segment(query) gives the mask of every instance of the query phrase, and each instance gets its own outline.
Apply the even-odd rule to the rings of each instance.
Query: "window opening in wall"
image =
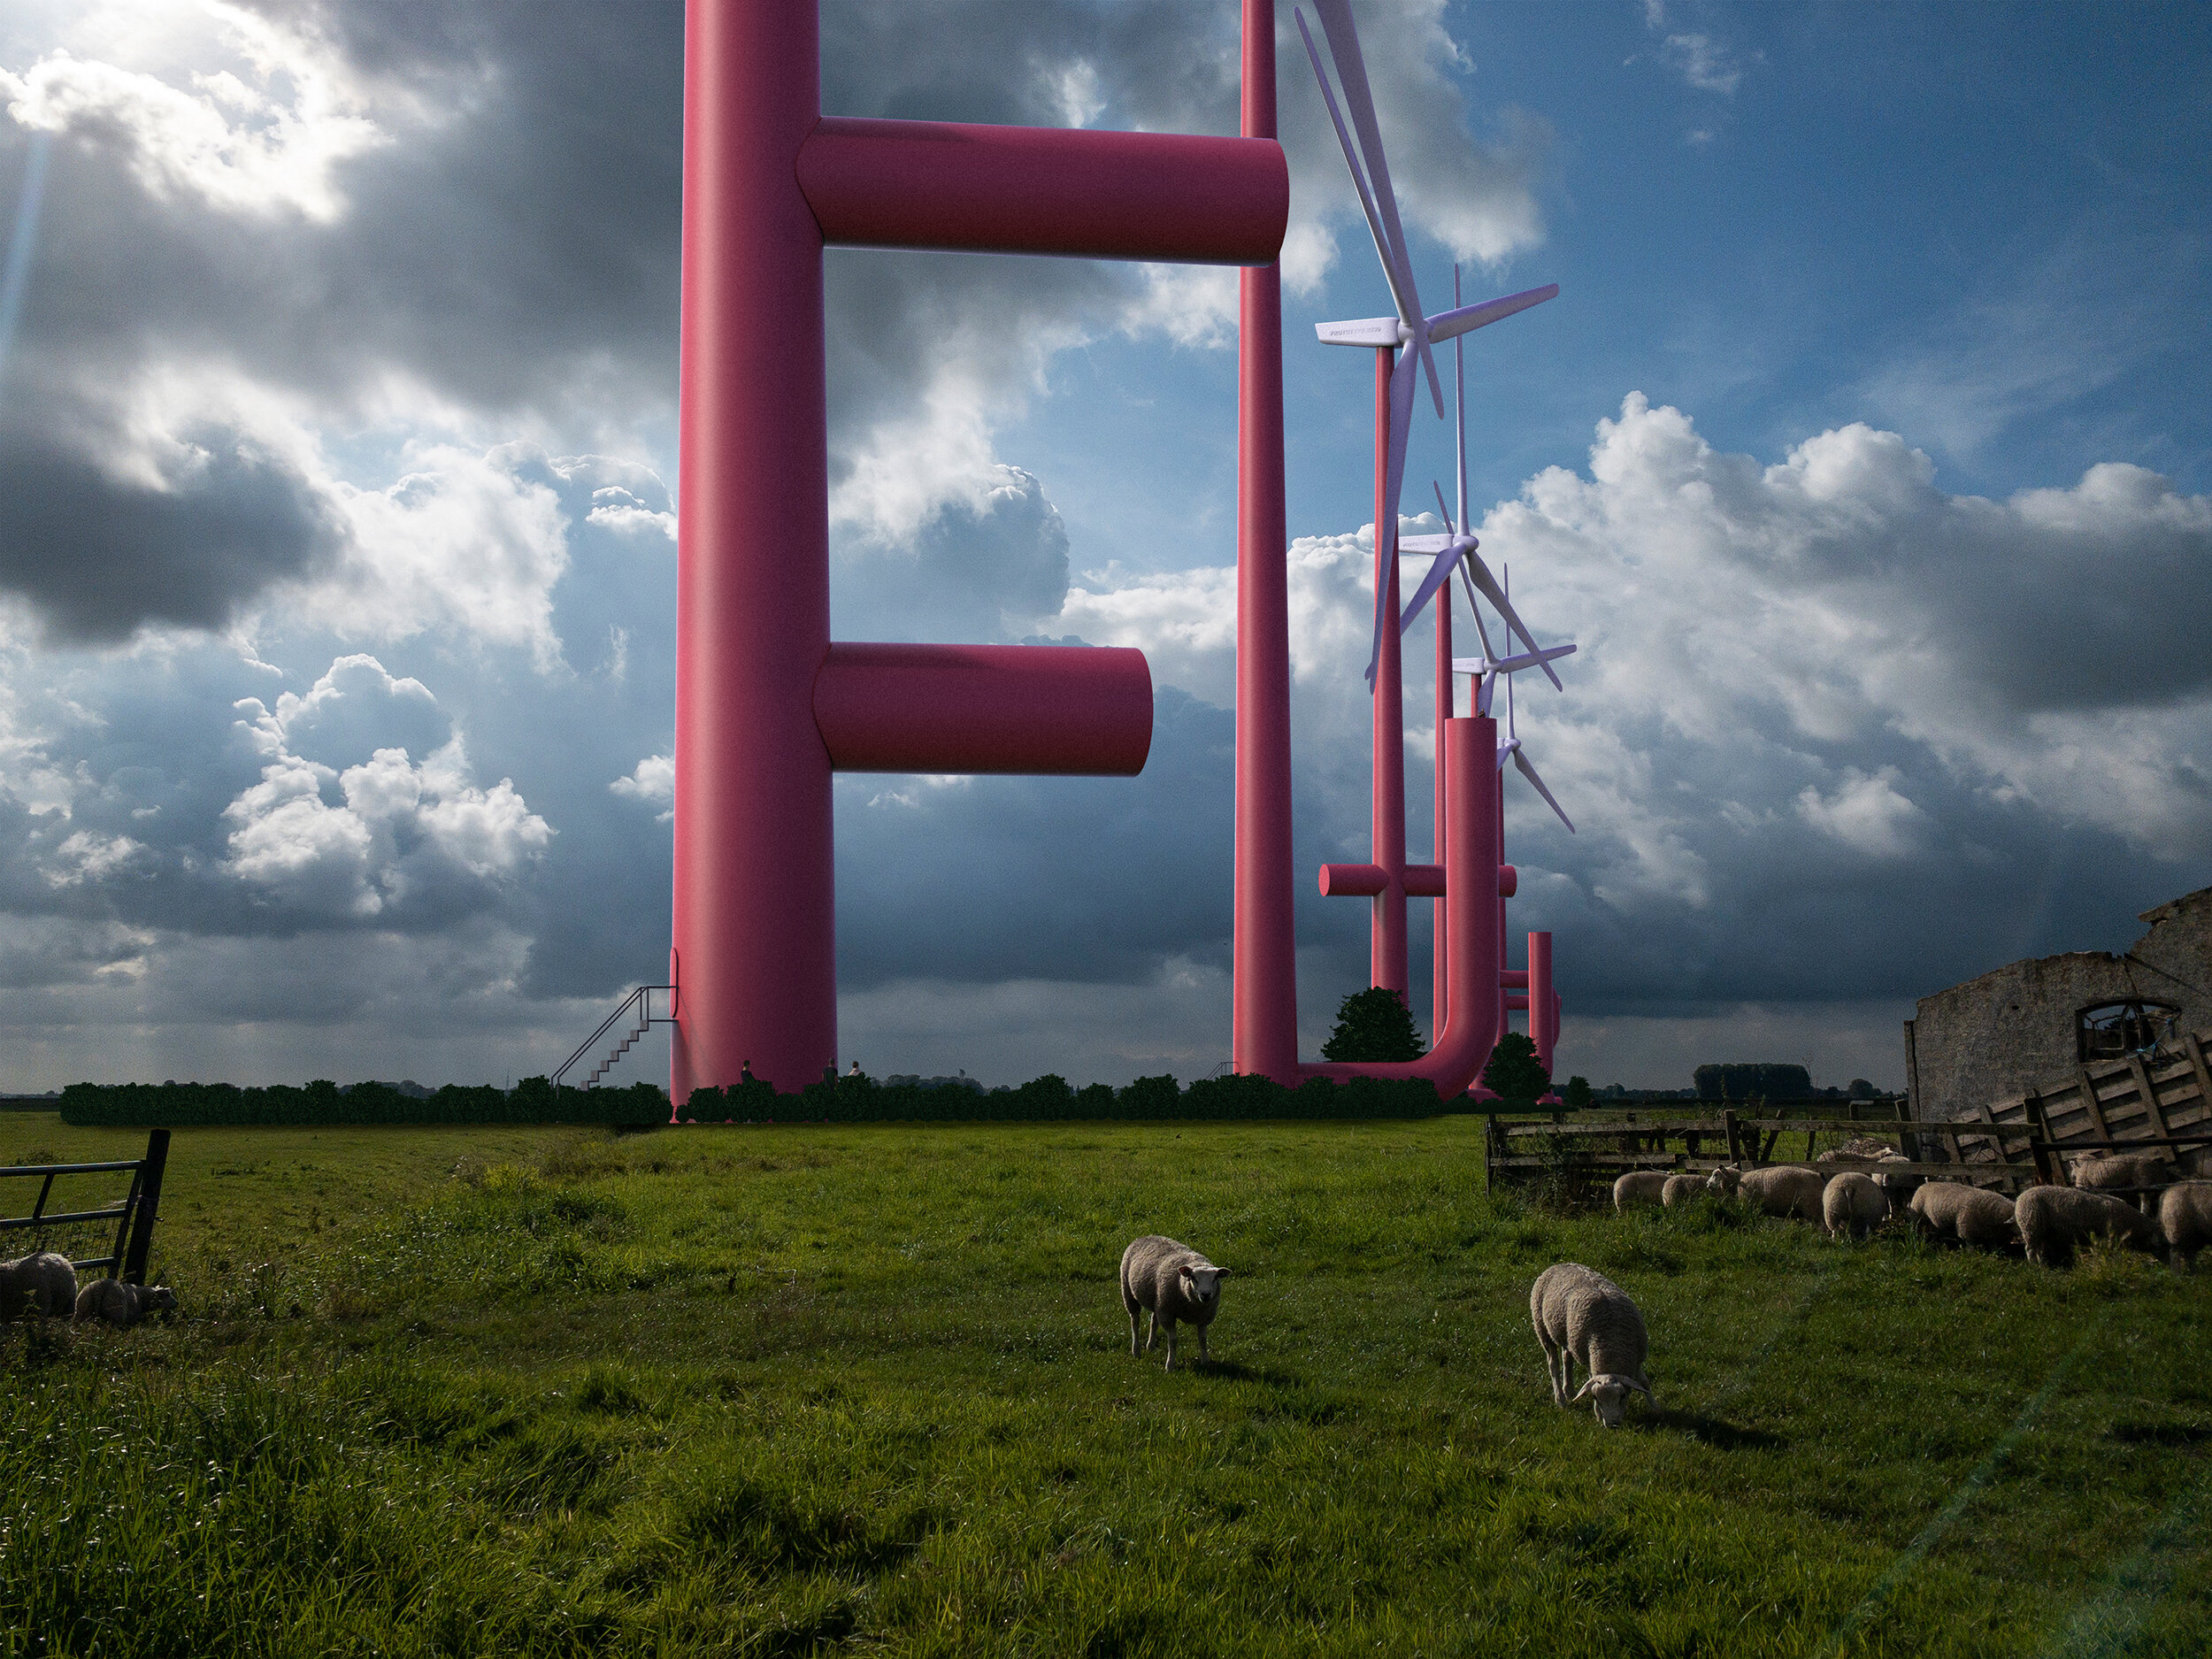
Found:
[[[2083,1010],[2078,1016],[2078,1052],[2081,1062],[2125,1057],[2134,1054],[2146,1053],[2175,1038],[2180,1010],[2173,1005],[2138,999],[2099,1004]]]

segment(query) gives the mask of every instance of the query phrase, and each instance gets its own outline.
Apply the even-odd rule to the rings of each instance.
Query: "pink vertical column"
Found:
[[[1292,860],[1292,802],[1279,265],[1243,268],[1240,274],[1238,587],[1233,1033],[1233,1064],[1238,1072],[1266,1075],[1289,1087],[1297,1082],[1296,976]],[[1270,140],[1277,136],[1273,0],[1243,0],[1240,134]]]
[[[1434,595],[1436,698],[1434,764],[1432,856],[1439,864],[1446,863],[1448,848],[1448,749],[1444,741],[1448,722],[1453,718],[1455,685],[1452,670],[1452,593],[1448,581]],[[1440,1038],[1449,1010],[1448,928],[1448,897],[1432,904],[1432,1042]]]
[[[1502,893],[1494,899],[1498,960],[1502,972],[1497,995],[1499,1005],[1499,1031],[1502,1034],[1509,1028],[1508,990],[1502,980],[1502,972],[1509,965],[1507,909],[1506,896]],[[1495,796],[1496,834],[1501,850],[1504,844],[1503,808],[1503,791],[1502,787]]]
[[[1372,791],[1370,809],[1372,862],[1386,872],[1386,887],[1373,899],[1371,928],[1371,979],[1372,985],[1394,990],[1403,998],[1409,990],[1405,885],[1405,807],[1400,582],[1394,536],[1386,532],[1390,382],[1394,351],[1386,347],[1377,350],[1375,556],[1377,590],[1382,596],[1382,627],[1372,703]]]
[[[1527,993],[1529,1034],[1540,1060],[1548,1069],[1552,1065],[1557,1034],[1557,1004],[1553,988],[1552,972],[1553,939],[1549,932],[1530,932],[1527,935]]]
[[[680,987],[672,1056],[671,1095],[680,1104],[695,1087],[736,1082],[742,1066],[787,1091],[814,1081],[836,1059],[831,764],[810,710],[813,680],[827,653],[829,618],[822,235],[796,181],[795,157],[819,117],[818,20],[815,0],[694,0],[687,6],[681,286],[680,521],[672,960]]]

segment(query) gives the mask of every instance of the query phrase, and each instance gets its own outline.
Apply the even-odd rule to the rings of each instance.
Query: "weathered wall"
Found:
[[[2077,1065],[2077,1015],[2092,1005],[2138,997],[2179,1007],[2181,1029],[2212,1034],[2212,887],[2177,898],[2140,916],[2149,929],[2124,956],[2079,951],[2017,962],[1919,1001],[1905,1035],[1913,1116],[1940,1120],[1959,1118],[1985,1105],[2068,1079]]]

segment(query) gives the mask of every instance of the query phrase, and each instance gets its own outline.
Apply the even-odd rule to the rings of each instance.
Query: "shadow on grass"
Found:
[[[2212,1427],[2193,1425],[2116,1424],[2106,1432],[2108,1438],[2126,1443],[2150,1444],[2166,1447],[2194,1446],[2212,1440]]]
[[[1187,1363],[1193,1373],[1225,1380],[1251,1382],[1279,1389],[1303,1388],[1307,1386],[1304,1379],[1291,1372],[1267,1366],[1249,1366],[1234,1360],[1203,1361],[1179,1361],[1179,1370]]]
[[[1692,1412],[1654,1408],[1630,1420],[1648,1430],[1671,1430],[1685,1432],[1702,1443],[1722,1450],[1781,1448],[1789,1443],[1785,1437],[1765,1431],[1735,1425],[1723,1420]]]

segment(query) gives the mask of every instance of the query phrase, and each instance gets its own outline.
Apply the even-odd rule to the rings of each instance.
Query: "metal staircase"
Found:
[[[618,1025],[624,1033],[604,1052],[580,1086],[587,1089],[595,1087],[602,1077],[655,1025],[674,1025],[678,987],[672,985],[638,986],[551,1076],[554,1087],[565,1087],[566,1077],[596,1050]],[[653,1010],[653,996],[657,993],[666,995],[665,1011],[657,1015]]]

